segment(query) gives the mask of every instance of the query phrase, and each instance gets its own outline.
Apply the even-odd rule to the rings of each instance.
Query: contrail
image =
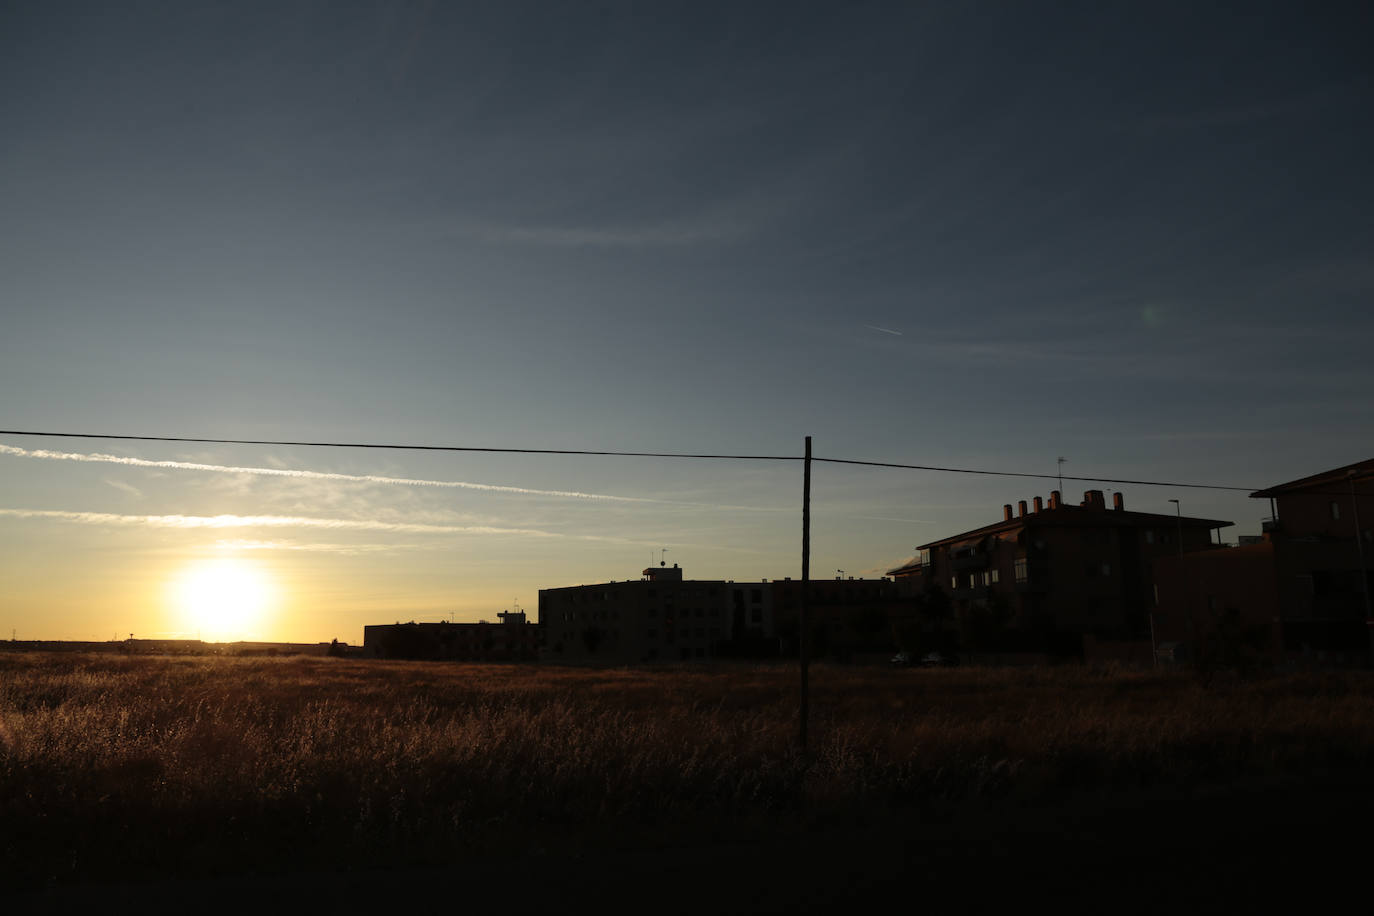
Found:
[[[650,541],[625,537],[566,534],[538,529],[448,525],[296,516],[244,516],[229,514],[210,516],[120,514],[80,511],[0,508],[0,517],[28,519],[44,519],[99,526],[139,526],[175,529],[308,528],[444,535],[465,534],[551,538],[642,546]],[[705,545],[685,544],[695,549],[725,551],[735,553],[761,553],[758,549],[715,544]]]
[[[445,481],[370,475],[358,475],[279,468],[230,466],[178,461],[161,461],[97,453],[71,453],[46,450],[31,450],[0,444],[0,454],[50,460],[117,464],[137,467],[199,471],[349,482],[460,489],[527,495],[637,503],[652,503],[660,501],[649,498],[620,496],[576,491],[545,490],[459,481]]]
[[[903,336],[903,332],[900,331],[882,327],[869,325],[864,325],[865,328],[896,336]]]
[[[177,471],[208,471],[214,474],[252,474],[258,477],[285,477],[303,479],[307,481],[336,481],[346,483],[383,483],[394,486],[431,486],[442,489],[477,490],[487,493],[510,493],[516,496],[551,496],[557,499],[604,501],[608,503],[638,503],[660,505],[686,505],[693,508],[720,509],[743,512],[790,512],[794,509],[773,507],[769,505],[743,505],[699,503],[683,500],[659,500],[644,496],[612,496],[608,493],[584,493],[579,490],[542,490],[517,486],[503,486],[498,483],[475,483],[468,481],[427,481],[421,478],[403,477],[384,477],[378,474],[335,474],[329,471],[303,471],[296,468],[270,467],[240,467],[229,464],[202,464],[197,461],[157,461],[119,455],[105,455],[101,452],[57,452],[47,449],[22,449],[17,446],[0,444],[0,454],[52,461],[82,461],[99,464],[122,464],[129,467],[146,467]]]
[[[313,528],[431,534],[477,534],[518,535],[538,537],[574,537],[579,539],[620,540],[586,535],[569,536],[537,529],[507,528],[488,526],[458,526],[382,521],[376,520],[264,515],[248,516],[225,514],[210,516],[166,515],[140,515],[73,511],[0,508],[0,516],[36,519],[49,519],[96,525],[142,526],[181,529],[212,529],[261,527],[276,528]]]
[[[31,450],[0,443],[0,455],[89,463],[106,463],[145,468],[198,471],[225,474],[239,474],[343,482],[473,490],[477,491],[595,501],[682,506],[723,510],[762,512],[794,511],[788,508],[706,503],[572,491],[538,489],[460,481],[449,481],[370,475],[356,475],[295,469],[247,466],[232,466],[169,460],[154,460],[99,453],[73,453],[39,449]]]

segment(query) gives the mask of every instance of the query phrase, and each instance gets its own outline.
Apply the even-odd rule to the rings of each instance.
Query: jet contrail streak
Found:
[[[225,474],[236,474],[343,482],[470,490],[518,495],[551,497],[581,500],[680,506],[724,510],[762,512],[794,511],[772,507],[705,503],[571,491],[538,489],[460,481],[447,481],[371,475],[360,475],[292,469],[248,466],[232,466],[169,460],[154,460],[99,453],[71,453],[40,449],[33,450],[0,444],[0,455],[88,463],[104,463],[155,469],[198,471]]]
[[[864,325],[864,327],[873,330],[896,336],[903,336],[903,332],[900,331],[882,327],[869,325]]]
[[[290,516],[245,516],[226,514],[211,516],[164,515],[141,515],[59,510],[0,508],[0,518],[44,519],[99,526],[138,526],[174,529],[304,528],[444,535],[473,535],[517,536],[638,545],[650,544],[648,540],[609,536],[567,534],[536,529],[428,524],[372,520]],[[758,549],[712,544],[708,545],[683,545],[705,550],[719,550],[736,553],[761,553]]]
[[[507,528],[487,526],[456,526],[371,520],[269,515],[247,516],[224,514],[213,516],[161,515],[139,515],[74,511],[0,508],[0,516],[35,519],[50,519],[84,524],[103,525],[142,526],[181,529],[214,529],[260,527],[277,528],[311,528],[432,534],[488,534],[545,537],[575,537],[581,539],[612,540],[590,536],[570,536],[537,529]]]
[[[0,444],[0,454],[49,460],[118,464],[137,467],[199,471],[349,482],[464,489],[525,495],[641,503],[659,502],[649,498],[619,496],[575,491],[546,490],[458,481],[445,481],[370,475],[358,475],[279,468],[230,466],[178,461],[162,461],[95,453],[70,453],[39,449],[31,450]]]

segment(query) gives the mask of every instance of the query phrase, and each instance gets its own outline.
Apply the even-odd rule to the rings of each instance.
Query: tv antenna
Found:
[[[660,567],[666,567],[666,560],[663,558],[669,548],[666,547],[661,549],[660,556]]]
[[[1061,456],[1057,458],[1059,483],[1059,487],[1062,495],[1063,487],[1062,465],[1068,460],[1065,457]]]

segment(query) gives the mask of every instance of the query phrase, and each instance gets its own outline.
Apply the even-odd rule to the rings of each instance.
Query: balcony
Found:
[[[964,571],[972,569],[983,569],[987,567],[989,560],[989,555],[982,553],[954,555],[951,560],[952,569],[956,571]]]

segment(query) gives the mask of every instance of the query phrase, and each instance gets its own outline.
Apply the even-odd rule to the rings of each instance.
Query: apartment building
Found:
[[[763,638],[773,633],[772,591],[767,582],[737,582],[722,580],[685,580],[680,566],[644,568],[640,579],[539,590],[538,620],[545,633],[545,660],[558,662],[612,665],[711,659],[720,655],[724,644],[752,636]]]
[[[1261,538],[1228,550],[1195,555],[1160,565],[1156,616],[1158,640],[1179,646],[1186,657],[1240,639],[1246,648],[1272,658],[1363,665],[1370,662],[1374,552],[1374,458],[1255,491],[1250,497],[1269,501],[1271,515],[1263,521]]]
[[[1160,558],[1212,548],[1229,521],[1126,510],[1122,492],[1114,493],[1110,509],[1101,490],[1087,490],[1077,505],[1066,504],[1056,489],[1046,502],[1040,497],[1003,506],[1001,521],[918,546],[918,554],[911,562],[890,571],[899,593],[913,598],[933,589],[945,593],[954,618],[1004,632],[1053,633],[1077,637],[1088,634],[1113,639],[1148,639],[1154,602],[1154,566]]]
[[[539,628],[528,621],[523,611],[498,613],[498,623],[414,622],[364,626],[364,657],[375,658],[488,662],[535,661],[539,658],[540,636]]]

